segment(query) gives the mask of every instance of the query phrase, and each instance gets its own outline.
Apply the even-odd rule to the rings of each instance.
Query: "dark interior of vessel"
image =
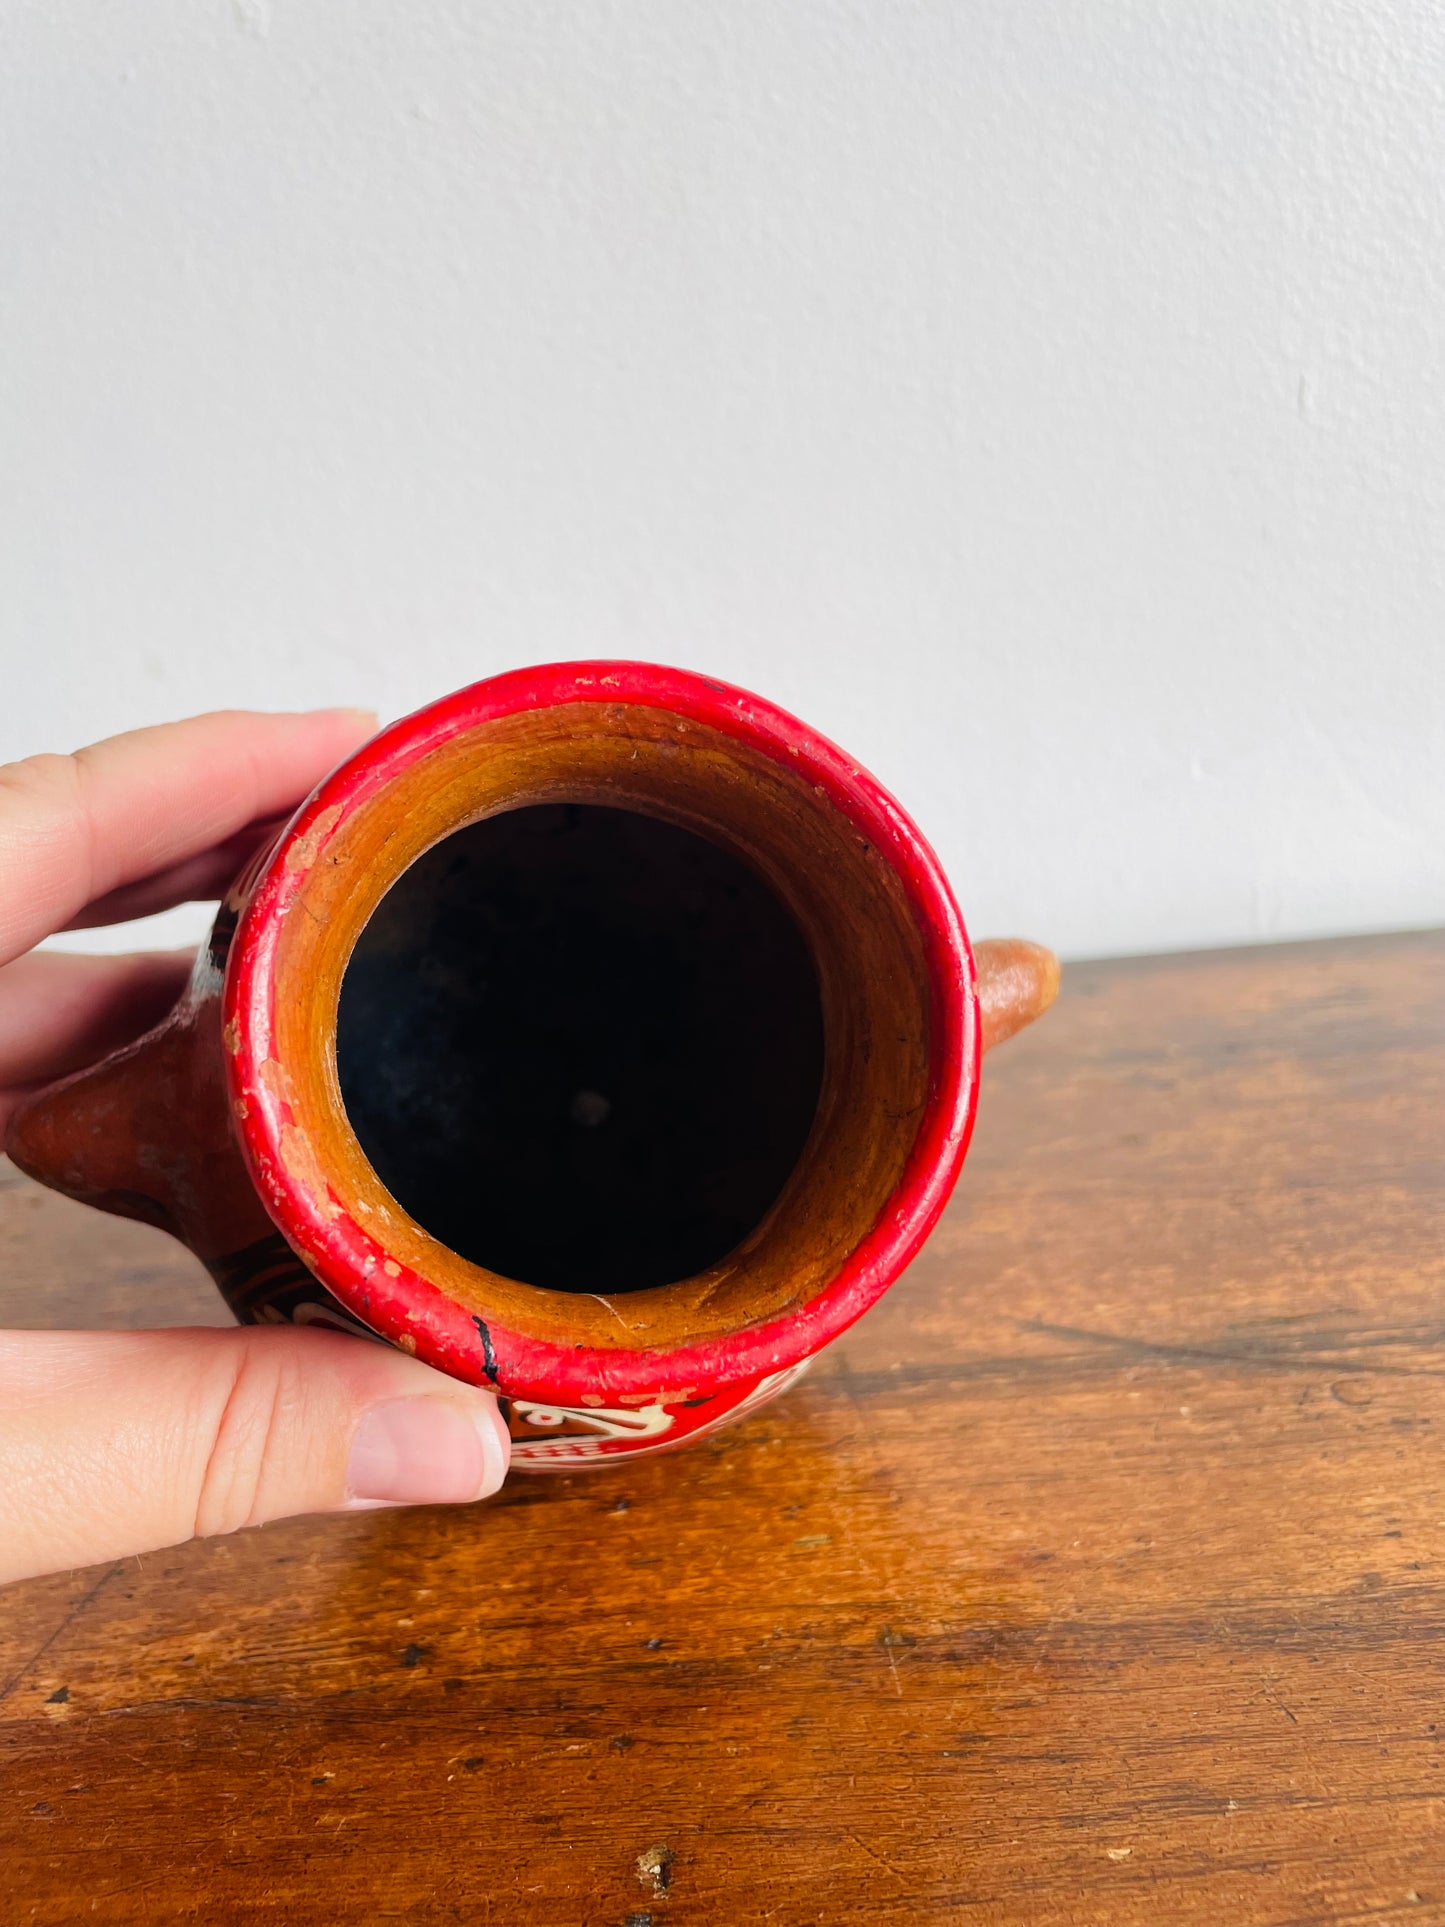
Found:
[[[538,1287],[608,1295],[681,1281],[725,1259],[765,1217],[798,1161],[814,1119],[823,1073],[823,1022],[816,969],[800,927],[768,882],[741,857],[698,833],[634,811],[588,804],[544,804],[499,813],[454,833],[419,859],[393,886],[362,933],[344,976],[338,1013],[337,1066],[345,1108],[363,1150],[393,1198],[432,1236],[475,1264]]]

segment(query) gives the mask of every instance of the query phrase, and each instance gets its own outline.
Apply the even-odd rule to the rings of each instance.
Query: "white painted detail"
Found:
[[[589,1438],[566,1437],[513,1439],[511,1462],[516,1470],[545,1470],[565,1463],[582,1463],[623,1456],[632,1457],[667,1449],[671,1444],[684,1445],[705,1436],[767,1402],[803,1375],[812,1361],[807,1359],[761,1379],[743,1399],[673,1441],[664,1436],[673,1424],[672,1414],[658,1406],[631,1412],[538,1405],[525,1401],[514,1401],[514,1409],[531,1423],[560,1424],[566,1420],[631,1419],[656,1413],[667,1422],[643,1433],[632,1427],[623,1432],[599,1427],[599,1435]],[[537,1412],[555,1415],[538,1420]]]
[[[585,1424],[604,1436],[614,1438],[652,1438],[670,1430],[674,1423],[673,1414],[660,1405],[632,1409],[616,1408],[569,1408],[517,1399],[512,1401],[513,1409],[526,1423],[545,1427],[560,1426],[570,1421]]]

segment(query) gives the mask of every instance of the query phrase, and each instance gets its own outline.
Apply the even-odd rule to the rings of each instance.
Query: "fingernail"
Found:
[[[364,1413],[353,1440],[347,1475],[348,1504],[466,1503],[489,1496],[502,1486],[510,1453],[507,1433],[494,1401],[489,1397],[466,1401],[454,1398],[421,1396],[387,1401]]]
[[[318,713],[347,719],[357,723],[369,731],[374,732],[377,726],[378,716],[374,709],[367,707],[338,706]]]

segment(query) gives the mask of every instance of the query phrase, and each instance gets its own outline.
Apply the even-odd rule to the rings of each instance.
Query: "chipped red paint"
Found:
[[[953,1189],[972,1130],[979,1076],[979,1019],[973,957],[961,918],[936,856],[909,817],[872,776],[816,732],[761,698],[701,675],[647,664],[602,661],[561,664],[507,673],[473,685],[388,727],[324,782],[289,823],[255,884],[231,944],[223,996],[228,1075],[238,1135],[257,1191],[279,1230],[341,1306],[382,1336],[466,1382],[494,1385],[517,1404],[550,1409],[636,1406],[642,1401],[670,1408],[668,1438],[597,1438],[598,1451],[656,1450],[712,1423],[825,1346],[871,1305],[915,1255]],[[302,880],[361,803],[458,731],[522,711],[580,702],[644,705],[726,732],[815,784],[881,853],[899,877],[924,937],[933,990],[933,1059],[926,1111],[902,1179],[882,1214],[830,1284],[798,1313],[718,1338],[669,1350],[608,1350],[539,1342],[489,1317],[484,1324],[399,1260],[345,1211],[313,1170],[303,1185],[282,1145],[296,1133],[274,1047],[277,937]]]

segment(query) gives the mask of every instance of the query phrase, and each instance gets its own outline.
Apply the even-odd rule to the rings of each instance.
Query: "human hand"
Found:
[[[0,1581],[93,1562],[299,1514],[386,1504],[472,1501],[497,1490],[508,1466],[508,1438],[493,1396],[457,1382],[396,1350],[312,1328],[269,1327],[146,1332],[0,1333]],[[41,756],[0,768],[0,1141],[13,1110],[30,1091],[91,1062],[159,1022],[183,990],[192,961],[188,953],[87,956],[34,950],[51,933],[124,920],[224,892],[246,858],[328,771],[372,732],[372,716],[342,709],[290,716],[229,711],[118,736],[69,756]]]

